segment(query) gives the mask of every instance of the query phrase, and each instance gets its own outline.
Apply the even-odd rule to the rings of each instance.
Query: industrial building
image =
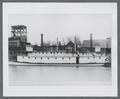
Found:
[[[105,52],[110,53],[111,51],[111,38],[108,38],[104,40],[93,40],[92,35],[91,33],[90,36],[90,40],[84,40],[82,44],[76,44],[75,42],[71,41],[69,41],[66,45],[62,45],[60,41],[59,40],[58,44],[54,45],[46,45],[44,41],[44,36],[45,35],[41,34],[41,42],[40,46],[36,45],[31,45],[27,40],[27,26],[23,25],[13,25],[15,26],[11,26],[11,35],[13,36],[9,37],[9,60],[13,60],[16,61],[18,55],[22,55],[26,56],[30,53],[39,52],[45,53],[43,52],[50,53],[48,52],[52,53],[59,52],[63,53],[61,52],[68,53],[77,53],[75,52],[84,53],[90,52],[103,53],[107,53]]]
[[[24,25],[14,25],[16,26],[11,26],[11,35],[13,36],[9,37],[9,48],[8,46],[9,50],[9,60],[16,60],[17,56],[17,55],[22,54],[27,54],[27,51],[31,44],[27,42],[27,27]]]
[[[108,38],[104,40],[92,40],[92,51],[95,52],[108,53],[112,52],[111,51],[111,38]],[[90,40],[84,40],[82,44],[82,48],[81,49],[83,48],[85,52],[90,51]]]

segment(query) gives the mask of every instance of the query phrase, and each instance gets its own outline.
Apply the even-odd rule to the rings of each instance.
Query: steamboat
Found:
[[[108,66],[110,66],[111,62],[110,50],[112,50],[108,47],[108,43],[110,39],[107,39],[106,48],[102,47],[99,46],[101,45],[105,45],[102,43],[95,45],[93,42],[92,38],[92,34],[90,34],[90,40],[87,41],[88,43],[86,47],[85,44],[82,44],[85,46],[79,47],[78,46],[80,45],[75,42],[70,41],[65,45],[66,44],[62,45],[61,44],[57,39],[57,44],[55,45],[45,45],[43,41],[43,34],[41,34],[41,46],[33,45],[32,45],[28,42],[27,41],[27,27],[24,25],[16,25],[11,27],[11,32],[12,36],[10,37],[9,38],[9,60],[10,65],[28,65],[30,66],[34,64],[34,65],[38,65],[43,64],[41,65],[45,66],[45,64],[50,64],[58,66],[55,64],[89,64],[93,66],[93,64]],[[71,66],[72,65],[69,65],[66,66]]]

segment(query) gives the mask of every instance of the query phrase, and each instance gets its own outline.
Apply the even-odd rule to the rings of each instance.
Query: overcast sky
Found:
[[[56,41],[56,40],[58,36],[58,40],[62,40],[62,38],[70,37],[73,36],[77,35],[81,40],[87,40],[90,38],[89,34],[92,33],[93,35],[93,39],[106,39],[107,37],[111,37],[112,29],[112,18],[111,14],[10,14],[8,19],[9,21],[9,26],[8,24],[9,32],[9,37],[11,33],[11,26],[14,25],[26,25],[27,27],[28,42],[30,42],[33,44],[39,44],[40,46],[40,34],[43,33],[44,35],[44,41]]]

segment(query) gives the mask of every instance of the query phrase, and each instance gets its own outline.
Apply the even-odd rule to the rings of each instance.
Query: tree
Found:
[[[79,37],[78,36],[74,36],[74,43],[77,45],[81,45],[81,42]]]
[[[76,52],[78,49],[79,47],[80,49],[81,43],[79,36],[75,35],[77,36],[74,36],[74,38],[75,50]]]
[[[69,43],[71,40],[73,43],[73,37],[71,36],[67,37],[66,38],[66,43]]]

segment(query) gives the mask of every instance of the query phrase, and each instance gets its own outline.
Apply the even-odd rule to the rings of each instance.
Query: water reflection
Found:
[[[106,84],[110,85],[111,83],[111,68],[107,67],[88,67],[90,66],[82,67],[65,67],[57,66],[59,67],[51,66],[9,66],[9,85],[42,85],[79,85],[84,84],[82,85],[94,84]]]

